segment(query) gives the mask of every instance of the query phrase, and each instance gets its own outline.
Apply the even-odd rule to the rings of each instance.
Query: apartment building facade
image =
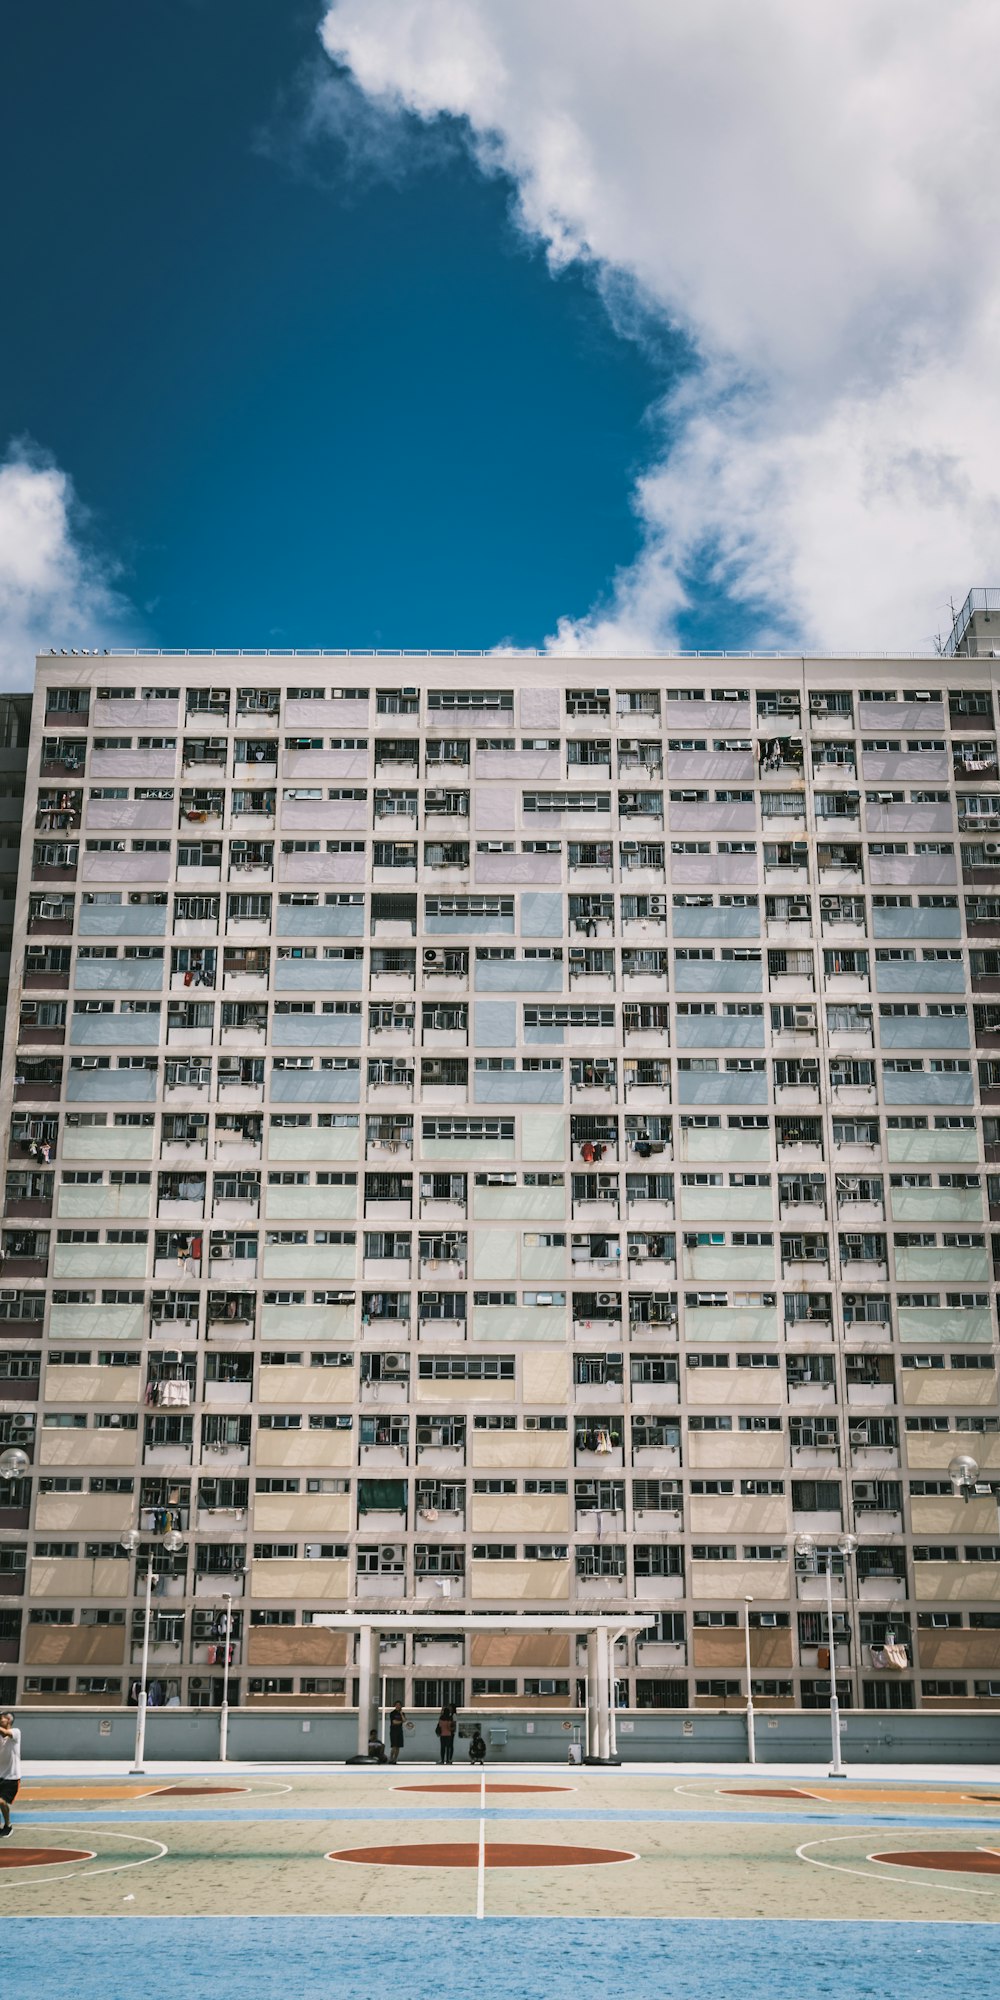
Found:
[[[29,1468],[0,1486],[0,1698],[23,1705],[125,1702],[141,1655],[145,1571],[155,1570],[149,1659],[163,1698],[205,1707],[221,1699],[224,1593],[232,1594],[231,1697],[243,1703],[353,1702],[353,1643],[329,1612],[427,1613],[427,1626],[383,1648],[389,1698],[574,1705],[584,1658],[559,1616],[641,1610],[649,1625],[617,1648],[618,1703],[633,1710],[730,1705],[745,1698],[746,1620],[756,1702],[820,1708],[830,1697],[824,1564],[833,1563],[838,1695],[855,1708],[958,1707],[1000,1702],[1000,1450],[994,1222],[1000,1219],[1000,668],[991,658],[574,660],[317,654],[39,659],[14,928],[15,979],[4,1062],[0,1450],[24,1449]],[[450,1631],[449,1612],[509,1613],[505,1632]],[[962,1452],[979,1466],[972,1499],[955,1498],[947,1467]],[[517,1632],[523,1612],[551,1612],[552,1633]]]

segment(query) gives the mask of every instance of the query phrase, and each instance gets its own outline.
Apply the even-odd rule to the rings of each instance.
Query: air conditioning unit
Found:
[[[396,1563],[405,1560],[405,1545],[381,1545],[379,1552],[380,1562]]]
[[[854,1483],[853,1494],[855,1505],[875,1502],[877,1495],[877,1489],[874,1482],[863,1481]]]
[[[526,1416],[523,1421],[523,1427],[526,1431],[539,1429],[540,1420],[538,1416]]]
[[[407,1372],[407,1356],[395,1353],[388,1353],[383,1355],[382,1360],[383,1375],[389,1375]]]
[[[617,1295],[611,1294],[605,1292],[596,1294],[596,1301],[599,1306],[613,1306],[617,1301]]]
[[[811,1009],[800,1007],[793,1009],[793,1027],[797,1030],[811,1030],[814,1024],[814,1019]]]
[[[428,967],[443,964],[445,955],[443,950],[431,948],[424,948],[422,956],[424,966]]]
[[[650,1420],[644,1417],[637,1416],[633,1418],[632,1428],[634,1436],[645,1432],[649,1425]]]
[[[779,694],[777,698],[777,708],[787,710],[797,710],[799,706],[799,701],[797,696],[793,694]]]
[[[444,1443],[444,1434],[442,1426],[418,1425],[416,1433],[417,1446],[442,1447]]]
[[[722,689],[722,701],[738,701],[741,697],[738,689]]]
[[[990,843],[988,840],[984,845],[986,853],[993,854],[1000,853],[1000,843],[994,841]]]

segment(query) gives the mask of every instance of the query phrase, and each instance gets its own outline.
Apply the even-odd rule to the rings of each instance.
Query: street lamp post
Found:
[[[152,1593],[154,1574],[151,1554],[147,1563],[145,1583],[145,1602],[140,1685],[137,1706],[134,1754],[131,1769],[134,1774],[142,1774],[143,1768],[147,1703],[148,1663],[150,1636]],[[170,1530],[161,1537],[163,1549],[170,1554],[177,1553],[184,1545],[182,1536],[175,1530]],[[121,1538],[120,1544],[129,1556],[136,1554],[141,1544],[141,1538],[135,1530],[129,1530]]]
[[[828,1546],[823,1552],[825,1569],[828,1646],[830,1673],[831,1777],[844,1777],[846,1772],[841,1753],[841,1731],[839,1701],[837,1693],[834,1617],[832,1583],[833,1546]],[[797,1555],[818,1557],[820,1553],[812,1536],[802,1534],[794,1540]],[[845,1534],[838,1538],[837,1549],[847,1562],[857,1546],[856,1536]]]
[[[747,1685],[746,1722],[748,1762],[752,1765],[756,1764],[755,1722],[751,1670],[750,1607],[754,1601],[751,1595],[744,1598],[745,1608],[745,1652]]]
[[[228,1698],[232,1623],[232,1592],[227,1591],[222,1594],[225,1607],[225,1644],[223,1668],[223,1692],[220,1713],[219,1744],[219,1759],[223,1764],[227,1761],[228,1741],[229,1702]]]

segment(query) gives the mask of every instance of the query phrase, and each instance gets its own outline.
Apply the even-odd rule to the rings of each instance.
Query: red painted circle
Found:
[[[475,1842],[412,1845],[388,1845],[329,1852],[325,1858],[335,1861],[372,1865],[432,1868],[477,1868],[480,1848]],[[485,1846],[485,1867],[490,1868],[536,1868],[596,1865],[631,1861],[636,1858],[633,1852],[607,1849],[498,1842],[487,1842]]]
[[[993,1875],[1000,1875],[1000,1855],[990,1851],[967,1850],[918,1850],[911,1852],[888,1852],[873,1854],[869,1858],[873,1861],[891,1865],[938,1871]]]
[[[746,1788],[724,1788],[724,1795],[757,1798],[810,1799],[816,1796],[800,1790],[783,1788],[744,1787]]]
[[[242,1794],[248,1789],[244,1787],[211,1785],[177,1785],[157,1789],[152,1796],[210,1796],[228,1794]]]
[[[485,1790],[487,1795],[515,1793],[563,1793],[573,1790],[568,1786],[494,1783],[487,1783]],[[480,1794],[480,1784],[473,1782],[468,1784],[424,1785],[410,1785],[393,1787],[397,1790],[430,1794]]]
[[[94,1859],[94,1850],[79,1850],[56,1848],[15,1848],[5,1845],[0,1851],[0,1869],[9,1869],[38,1866],[55,1866],[68,1863]]]

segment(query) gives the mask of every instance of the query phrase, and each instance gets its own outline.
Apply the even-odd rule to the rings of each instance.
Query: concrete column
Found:
[[[588,1701],[586,1753],[588,1757],[596,1757],[600,1755],[598,1735],[599,1697],[598,1689],[599,1677],[599,1629],[594,1629],[587,1633],[587,1687]]]
[[[603,1761],[609,1760],[611,1753],[610,1730],[610,1713],[612,1693],[611,1680],[611,1636],[607,1627],[602,1625],[597,1632],[598,1690],[598,1754]]]
[[[377,1663],[377,1635],[370,1623],[362,1623],[358,1629],[357,1667],[359,1688],[357,1752],[359,1756],[367,1755],[370,1730],[376,1721],[378,1692]]]

